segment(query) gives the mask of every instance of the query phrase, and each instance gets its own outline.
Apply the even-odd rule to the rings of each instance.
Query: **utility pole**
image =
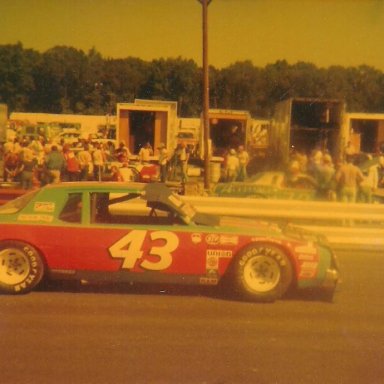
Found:
[[[212,0],[197,0],[202,4],[202,8],[203,50],[203,122],[204,146],[204,188],[208,190],[210,186],[210,166],[209,168],[210,160],[210,149],[209,142],[210,138],[209,115],[209,77],[208,54],[208,6]]]

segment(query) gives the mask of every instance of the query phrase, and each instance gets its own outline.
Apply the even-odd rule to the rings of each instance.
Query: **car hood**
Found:
[[[258,234],[263,233],[270,235],[272,234],[277,235],[281,235],[282,231],[278,224],[272,222],[268,222],[260,220],[243,218],[237,217],[229,217],[223,216],[225,217],[220,217],[219,222],[219,226],[224,227],[230,227],[235,228],[241,230],[248,230]]]
[[[324,235],[301,228],[292,224],[281,224],[259,220],[255,220],[235,217],[221,217],[218,224],[222,227],[231,227],[241,231],[242,230],[251,232],[258,235],[274,236],[299,241],[308,241],[324,245],[329,243]]]

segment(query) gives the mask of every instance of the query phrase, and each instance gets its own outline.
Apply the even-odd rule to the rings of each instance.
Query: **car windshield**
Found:
[[[22,209],[31,201],[38,191],[37,190],[28,193],[8,202],[2,206],[0,206],[0,214],[12,214],[16,213]]]
[[[173,192],[168,188],[159,184],[148,184],[145,189],[145,195],[143,198],[152,205],[157,204],[161,204],[168,207],[183,219],[184,222],[189,223],[194,222],[195,217],[197,212],[194,207],[187,202],[180,198],[180,196]]]
[[[169,206],[173,208],[183,220],[187,224],[193,223],[197,225],[205,225],[214,226],[219,225],[220,220],[218,216],[214,215],[205,214],[197,211],[194,206],[184,200],[178,195],[172,192],[167,195],[165,203]]]

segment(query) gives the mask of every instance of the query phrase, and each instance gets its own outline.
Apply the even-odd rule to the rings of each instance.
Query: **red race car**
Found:
[[[44,278],[86,280],[90,282],[109,281],[216,285],[223,281],[244,299],[255,301],[272,301],[283,296],[290,289],[318,288],[329,300],[333,296],[339,277],[335,257],[329,246],[317,236],[293,227],[282,229],[272,224],[239,218],[221,217],[199,213],[185,199],[174,193],[163,184],[83,182],[49,185],[24,195],[0,207],[0,291],[13,294],[30,292]]]

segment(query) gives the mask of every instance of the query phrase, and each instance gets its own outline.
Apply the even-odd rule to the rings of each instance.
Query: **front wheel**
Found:
[[[26,293],[30,291],[39,283],[43,276],[44,270],[44,265],[40,255],[35,248],[26,243],[15,241],[9,241],[0,243],[0,292],[14,294]]]
[[[244,298],[248,300],[262,302],[271,302],[281,297],[288,289],[292,281],[292,266],[286,254],[280,248],[267,244],[255,244],[243,250],[235,261],[234,278],[234,286],[236,291]]]

